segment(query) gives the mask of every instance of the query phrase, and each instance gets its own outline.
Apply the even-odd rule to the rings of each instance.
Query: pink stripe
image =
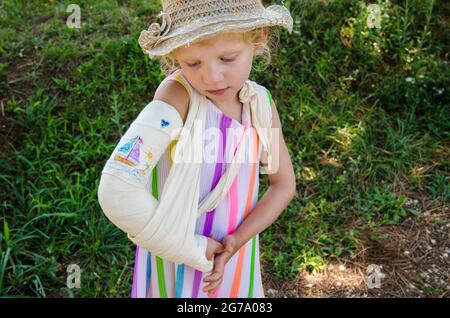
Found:
[[[211,298],[217,298],[220,291],[221,285],[219,285],[219,286],[216,290],[212,295]],[[224,267],[224,274],[225,272],[226,264]]]
[[[230,207],[230,211],[228,228],[227,233],[229,235],[233,233],[235,231],[237,223],[238,209],[238,178],[237,175],[230,189],[229,201]]]
[[[238,173],[234,180],[229,193],[229,202],[230,208],[229,213],[229,218],[227,234],[229,235],[233,233],[235,230],[237,226],[238,208],[238,177],[239,173]],[[236,147],[233,152],[234,154],[235,155],[238,148],[244,137],[247,130],[247,124],[248,123],[244,122],[245,129],[244,130],[243,135],[240,136],[240,141]]]
[[[236,176],[232,185],[230,189],[229,196],[229,217],[227,235],[231,234],[235,231],[237,223],[238,209],[238,176]],[[210,298],[217,298],[221,288],[221,284],[213,294]],[[226,264],[224,267],[224,274],[226,271]]]

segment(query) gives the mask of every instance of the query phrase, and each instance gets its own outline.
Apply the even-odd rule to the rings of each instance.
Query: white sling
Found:
[[[205,255],[207,240],[205,236],[195,234],[196,219],[204,213],[213,209],[222,201],[231,186],[244,158],[247,139],[244,134],[239,145],[234,158],[215,188],[199,203],[201,162],[203,157],[203,135],[206,116],[206,97],[193,90],[186,122],[184,126],[178,111],[172,106],[162,101],[153,101],[145,107],[121,139],[103,169],[98,192],[100,206],[111,222],[128,234],[128,238],[136,244],[169,261],[179,264],[185,264],[203,272],[212,271],[213,260],[208,260]],[[272,120],[271,107],[265,88],[248,79],[238,95],[244,106],[243,110],[251,120],[260,138],[268,157],[269,171],[272,163],[271,152],[271,130]],[[175,157],[162,191],[161,197],[157,200],[146,190],[145,185],[153,168],[169,145],[174,139],[179,139],[175,151]]]

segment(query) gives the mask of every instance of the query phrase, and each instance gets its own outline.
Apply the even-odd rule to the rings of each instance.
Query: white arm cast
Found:
[[[146,188],[146,184],[155,165],[173,140],[177,138],[183,126],[183,122],[177,110],[172,106],[162,101],[151,101],[142,111],[131,125],[115,148],[103,169],[98,191],[98,197],[99,203],[104,213],[111,222],[128,234],[130,239],[145,230],[151,232],[152,229],[147,228],[158,207],[159,203]],[[178,263],[184,263],[202,271],[208,271],[212,269],[212,261],[208,261],[205,256],[207,239],[203,236],[190,234],[185,232],[176,237],[169,235],[157,237],[138,245],[153,252],[164,259]],[[189,239],[185,241],[194,246],[187,247],[182,243],[186,235]],[[184,211],[178,211],[181,218]],[[162,223],[153,225],[161,227]],[[196,255],[194,260],[192,254]]]

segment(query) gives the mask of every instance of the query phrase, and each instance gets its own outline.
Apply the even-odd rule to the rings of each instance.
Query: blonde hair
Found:
[[[268,27],[263,27],[261,28],[253,29],[248,31],[240,32],[232,32],[228,31],[223,33],[234,33],[241,37],[241,39],[252,45],[256,49],[255,58],[261,57],[263,60],[263,69],[256,69],[253,64],[252,69],[256,71],[261,71],[265,70],[270,63],[272,57],[270,45],[276,46],[274,34],[272,28]],[[161,57],[159,59],[160,68],[166,76],[169,75],[180,67],[180,66],[172,51],[172,52]],[[203,39],[199,39],[196,41],[200,41]]]

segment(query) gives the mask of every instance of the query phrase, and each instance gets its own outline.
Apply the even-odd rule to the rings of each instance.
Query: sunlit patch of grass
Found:
[[[448,141],[450,129],[448,45],[448,4],[444,1],[410,1],[399,3],[377,1],[383,11],[380,29],[367,27],[367,2],[351,0],[333,1],[309,1],[285,1],[295,19],[293,36],[280,31],[280,48],[275,51],[268,71],[251,73],[251,78],[270,89],[278,109],[297,178],[297,196],[274,224],[261,234],[261,256],[266,270],[278,279],[292,277],[302,270],[315,271],[336,258],[353,258],[360,248],[361,232],[394,223],[420,212],[420,207],[409,207],[409,193],[428,201],[431,207],[448,205],[450,198],[449,182]],[[18,1],[5,0],[0,14],[0,176],[4,191],[0,191],[0,225],[0,295],[23,295],[41,297],[129,297],[131,285],[135,246],[104,217],[97,202],[96,192],[102,167],[117,141],[145,104],[149,102],[163,77],[157,62],[144,56],[137,42],[140,31],[148,27],[150,20],[160,9],[159,1],[132,0],[128,2],[84,1],[81,7],[82,29],[71,29],[66,26],[68,1]],[[81,290],[66,288],[67,267],[77,263],[82,271]],[[268,185],[267,177],[261,176],[261,195]]]

